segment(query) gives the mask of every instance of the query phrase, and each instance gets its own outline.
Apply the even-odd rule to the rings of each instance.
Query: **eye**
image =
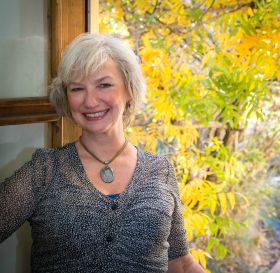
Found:
[[[103,89],[108,88],[112,86],[112,84],[108,83],[102,83],[98,85],[98,87]]]
[[[85,88],[80,87],[74,87],[69,89],[74,92],[85,90],[83,89]]]

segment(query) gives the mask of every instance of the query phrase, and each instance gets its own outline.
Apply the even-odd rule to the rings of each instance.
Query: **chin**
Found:
[[[109,126],[105,126],[107,127],[103,126],[96,126],[92,127],[94,126],[88,127],[90,126],[84,126],[86,127],[82,127],[82,129],[90,134],[109,134],[112,130],[113,129]]]

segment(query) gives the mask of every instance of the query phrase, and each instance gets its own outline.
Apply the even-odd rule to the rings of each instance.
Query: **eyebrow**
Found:
[[[99,83],[107,79],[111,79],[112,78],[108,75],[101,77],[95,80],[93,80],[97,83]]]
[[[108,75],[104,76],[103,76],[99,78],[94,80],[94,83],[98,84],[99,83],[107,79],[112,79],[112,77]],[[69,85],[83,85],[83,83],[79,82],[75,82],[71,81],[70,83],[69,81]]]
[[[69,85],[82,85],[82,83],[76,82],[69,82],[68,86]]]

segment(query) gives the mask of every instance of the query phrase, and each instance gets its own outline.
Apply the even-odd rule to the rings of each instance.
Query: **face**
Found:
[[[126,89],[122,74],[113,60],[109,59],[101,68],[85,79],[74,78],[69,84],[67,88],[67,96],[70,110],[73,118],[77,124],[81,126],[84,132],[95,134],[113,134],[111,133],[120,134],[123,130],[123,113],[126,105],[130,98],[127,90]]]

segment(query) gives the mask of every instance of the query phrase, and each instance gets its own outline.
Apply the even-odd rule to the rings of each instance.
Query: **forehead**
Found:
[[[74,70],[70,78],[70,82],[75,81],[80,81],[85,79],[86,78],[96,79],[97,80],[101,78],[108,77],[115,79],[116,78],[117,79],[121,77],[123,80],[123,75],[117,63],[112,59],[109,59],[106,61],[98,67],[85,69],[78,69]]]

